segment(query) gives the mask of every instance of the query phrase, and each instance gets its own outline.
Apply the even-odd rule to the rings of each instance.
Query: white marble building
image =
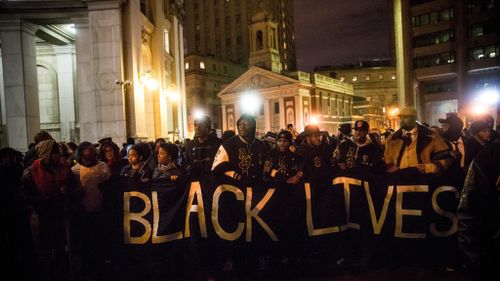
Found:
[[[127,136],[142,139],[154,139],[159,137],[184,138],[186,133],[185,92],[182,30],[183,0],[123,0],[33,1],[0,1],[0,124],[1,146],[9,146],[24,151],[40,128],[48,131],[59,141],[96,141],[103,137],[112,137],[118,143],[124,142]]]

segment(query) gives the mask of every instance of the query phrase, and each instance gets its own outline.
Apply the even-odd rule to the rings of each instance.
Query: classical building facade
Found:
[[[111,137],[120,144],[128,137],[142,139],[153,139],[159,137],[182,138],[186,133],[184,59],[182,36],[183,0],[112,0],[100,1],[82,0],[73,1],[1,1],[0,6],[1,75],[0,80],[2,145],[24,150],[41,128],[47,130],[59,141],[95,141],[103,137]]]
[[[395,52],[397,60],[399,99],[402,104],[412,105],[416,106],[422,121],[432,124],[436,124],[438,118],[442,118],[446,112],[456,111],[463,117],[471,118],[473,106],[482,91],[496,91],[497,95],[500,88],[500,60],[499,56],[500,36],[500,0],[457,0],[453,1],[437,0],[432,1],[416,0],[393,0],[393,5]],[[499,104],[490,106],[486,111],[495,115]]]
[[[236,1],[216,0],[186,0],[185,4],[186,14],[185,29],[186,51],[186,62],[195,61],[186,66],[187,98],[194,103],[187,102],[188,124],[192,121],[194,112],[201,111],[211,114],[216,128],[221,128],[220,100],[214,93],[218,92],[239,76],[251,66],[260,63],[269,63],[269,65],[258,65],[278,72],[296,70],[296,64],[293,11],[293,0],[240,0]],[[272,61],[264,61],[262,57],[267,59],[272,53]],[[200,68],[200,62],[205,62],[205,68]],[[264,47],[271,43],[273,48]],[[189,128],[189,135],[195,133]],[[219,107],[219,112],[212,110]]]
[[[297,131],[302,131],[307,124],[316,124],[323,130],[336,133],[339,124],[352,122],[353,88],[351,84],[318,74],[312,74],[299,71],[290,73],[286,75],[255,66],[253,66],[225,88],[218,94],[222,103],[222,130],[236,130],[236,122],[241,114],[246,113],[254,114],[257,120],[257,135],[263,135],[269,131],[275,132],[285,128],[287,124],[293,124]]]
[[[359,64],[354,65],[334,66],[323,66],[315,68],[315,73],[317,73],[344,81],[352,84],[354,93],[353,115],[362,116],[365,121],[369,122],[370,128],[383,130],[389,128],[397,128],[399,124],[397,119],[397,110],[399,110],[397,80],[396,68],[392,64],[391,60],[387,59],[374,59],[372,60],[360,60]]]

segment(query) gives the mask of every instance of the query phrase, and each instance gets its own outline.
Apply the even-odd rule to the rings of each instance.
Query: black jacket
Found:
[[[327,177],[331,174],[332,166],[332,161],[333,150],[331,146],[326,143],[322,143],[316,147],[311,146],[305,142],[297,148],[297,154],[302,158],[303,162],[303,167],[305,180],[309,180],[314,177],[318,177],[322,178]]]
[[[212,170],[216,175],[229,177],[237,181],[241,185],[252,185],[259,184],[262,179],[263,166],[265,153],[267,152],[266,145],[261,141],[255,138],[252,143],[248,143],[238,135],[227,140],[220,146],[213,163]]]
[[[347,169],[362,169],[371,172],[386,172],[386,166],[383,160],[383,152],[380,146],[373,143],[367,138],[366,144],[359,145],[349,139],[344,139],[333,153],[333,160],[334,164],[344,163]]]
[[[460,249],[463,253],[465,265],[471,269],[476,269],[481,273],[494,271],[498,274],[500,270],[497,263],[500,259],[500,141],[497,141],[486,148],[477,155],[470,165],[462,192],[458,210],[458,240]]]
[[[221,140],[214,136],[210,136],[202,143],[198,141],[200,140],[196,137],[188,143],[185,148],[186,168],[193,178],[198,178],[202,175],[210,172],[214,158],[222,142]]]
[[[277,147],[267,153],[265,158],[264,169],[264,180],[268,182],[280,184],[285,184],[287,179],[296,175],[300,171],[302,170],[302,161],[300,157],[295,153],[289,150],[281,153]]]
[[[471,137],[469,141],[465,147],[465,167],[469,167],[470,164],[474,158],[479,152],[485,148],[485,145],[481,144],[474,136],[472,137]]]

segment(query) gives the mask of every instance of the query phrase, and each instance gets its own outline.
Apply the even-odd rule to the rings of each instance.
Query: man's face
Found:
[[[135,149],[131,149],[129,152],[128,159],[130,165],[136,165],[140,163],[140,159],[141,160],[139,155]]]
[[[96,155],[96,151],[93,147],[89,147],[82,152],[82,163],[86,166],[88,166],[95,162],[97,154]]]
[[[208,135],[209,131],[207,124],[198,120],[195,120],[194,123],[195,135],[199,137],[205,137]]]
[[[290,143],[288,139],[284,138],[279,138],[277,142],[277,146],[280,152],[284,152],[289,149],[290,145]]]
[[[405,129],[406,130],[410,130],[416,127],[416,121],[417,117],[416,116],[412,116],[402,115],[400,117],[401,128]]]
[[[320,133],[314,133],[307,136],[306,135],[306,140],[309,145],[314,146],[319,146],[321,143],[321,137]]]
[[[368,131],[360,130],[354,130],[354,139],[359,143],[364,143],[366,140],[367,134],[368,136]]]
[[[243,138],[247,138],[256,137],[251,135],[253,131],[252,123],[250,121],[246,120],[241,120],[238,125],[238,131],[239,135]]]
[[[491,136],[491,133],[489,129],[487,128],[484,129],[478,132],[478,134],[477,134],[479,139],[480,139],[484,142],[488,142]]]

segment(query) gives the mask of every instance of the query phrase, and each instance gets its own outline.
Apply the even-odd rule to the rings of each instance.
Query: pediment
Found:
[[[298,83],[299,81],[284,75],[277,73],[264,69],[257,67],[252,67],[235,80],[219,92],[219,96],[225,94],[264,89],[277,87],[294,84]]]

